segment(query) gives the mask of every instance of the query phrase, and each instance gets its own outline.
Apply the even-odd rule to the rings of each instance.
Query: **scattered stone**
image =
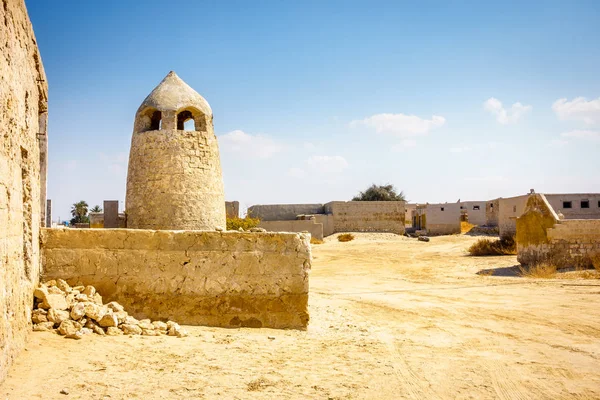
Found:
[[[71,309],[70,315],[73,320],[78,320],[82,318],[85,314],[85,303],[76,303]]]
[[[107,308],[115,312],[120,312],[124,311],[124,307],[117,302],[115,301],[113,301],[106,304]]]
[[[52,308],[59,310],[68,310],[69,306],[66,301],[64,294],[52,294],[48,293],[46,297],[42,303],[40,303],[39,307],[46,310]]]
[[[241,232],[245,232],[245,230],[241,227],[239,227],[238,231]]]
[[[106,314],[98,321],[97,321],[100,326],[103,327],[114,327],[118,326],[118,320],[115,314]]]
[[[34,324],[38,324],[44,322],[48,322],[47,313],[47,311],[42,309],[37,309],[32,311],[32,321]]]
[[[99,321],[108,313],[108,309],[99,305],[95,303],[82,303],[80,304],[84,304],[84,311],[86,316],[94,320]]]
[[[43,322],[35,324],[34,323],[33,330],[36,331],[52,331],[54,326],[54,323],[52,322]]]
[[[80,293],[88,296],[88,298],[93,298],[96,292],[96,290],[93,286],[89,286],[89,285],[85,287],[83,291]]]
[[[268,336],[268,339],[271,340],[275,340],[275,337],[271,336]]]
[[[60,392],[60,394],[68,395],[69,393],[69,391],[67,389],[63,388]]]
[[[106,335],[109,336],[116,336],[123,335],[124,332],[120,329],[116,327],[108,327],[106,331]]]
[[[58,279],[56,282],[56,287],[63,291],[63,292],[67,293],[71,292],[72,289],[71,288],[68,284],[67,282],[62,279]]]
[[[215,227],[215,230],[219,232],[220,232],[224,231],[223,227],[217,226],[219,227]]]
[[[48,310],[47,319],[55,324],[59,325],[60,324],[64,321],[69,319],[70,315],[68,311],[64,310],[57,310],[52,308]]]
[[[419,241],[428,242],[430,241],[430,238],[426,236],[419,236],[418,239]]]
[[[103,306],[102,297],[93,286],[80,286],[70,287],[66,280],[59,279],[40,284],[34,291],[35,305],[31,318],[34,331],[54,331],[68,338],[79,340],[86,335],[95,334],[113,336],[126,334],[131,335],[156,336],[165,335],[180,337],[184,337],[189,334],[173,321],[164,322],[145,319],[139,321],[127,313],[122,305],[113,301]]]
[[[60,325],[58,329],[58,332],[62,335],[67,336],[75,334],[75,332],[79,331],[82,327],[82,326],[79,322],[71,320],[64,320]]]
[[[142,334],[142,327],[141,329],[138,325],[130,324],[123,324],[120,326],[124,334],[133,335],[138,335]]]
[[[254,228],[250,228],[250,232],[259,232],[264,233],[262,232],[267,232],[266,229],[258,227],[252,227]]]

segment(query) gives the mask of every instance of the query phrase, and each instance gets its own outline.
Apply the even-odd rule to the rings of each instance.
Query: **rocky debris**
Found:
[[[426,236],[419,236],[418,239],[418,241],[429,242],[430,240],[430,238]]]
[[[250,228],[250,232],[254,232],[261,233],[267,232],[266,229],[258,227],[252,227],[254,228]]]
[[[66,389],[62,389],[60,392],[60,394],[67,395],[69,394],[69,391]]]
[[[164,335],[180,337],[188,336],[187,332],[174,322],[151,321],[150,319],[138,320],[127,313],[122,305],[114,301],[103,305],[102,297],[93,286],[80,286],[70,287],[66,280],[58,279],[42,283],[34,290],[35,305],[32,313],[33,331],[51,331],[72,339],[80,340],[86,335],[95,334],[103,336],[134,335],[157,336]]]

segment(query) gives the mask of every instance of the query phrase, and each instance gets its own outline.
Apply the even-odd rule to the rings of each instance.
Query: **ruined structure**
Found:
[[[31,329],[31,311],[33,300],[33,288],[37,285],[40,271],[39,236],[40,228],[45,222],[46,191],[47,113],[47,82],[33,30],[23,0],[8,0],[0,8],[0,20],[4,24],[0,30],[0,122],[0,325],[0,382],[4,378],[13,359],[23,347],[28,333]]]
[[[518,261],[523,264],[529,265],[544,261],[550,262],[558,268],[571,267],[591,267],[593,258],[600,260],[600,219],[583,218],[573,219],[563,219],[555,210],[545,195],[532,193],[527,199],[524,213],[516,221],[516,230]]]
[[[335,201],[324,204],[291,204],[257,205],[248,208],[248,212],[251,216],[261,219],[260,227],[275,232],[300,232],[305,231],[310,232],[313,237],[319,239],[337,232],[388,232],[400,234],[405,233],[405,202],[401,201]]]
[[[212,111],[207,101],[171,71],[143,102],[136,113],[129,161],[126,196],[127,228],[148,229],[209,230],[225,226],[225,201],[217,139],[214,133]]]

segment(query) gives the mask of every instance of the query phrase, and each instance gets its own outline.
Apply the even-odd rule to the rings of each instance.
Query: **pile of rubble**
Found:
[[[123,306],[116,302],[111,302],[104,305],[101,296],[93,286],[80,286],[70,287],[66,281],[60,279],[48,281],[34,290],[35,306],[32,313],[33,331],[54,331],[69,338],[80,339],[86,334],[95,334],[112,336],[121,335],[138,335],[155,336],[164,335],[180,337],[187,336],[187,332],[174,322],[152,321],[148,319],[140,320],[128,315]]]

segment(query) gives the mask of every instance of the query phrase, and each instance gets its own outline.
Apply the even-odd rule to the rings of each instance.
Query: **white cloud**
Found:
[[[527,113],[531,111],[532,107],[531,105],[524,105],[519,102],[514,103],[508,110],[504,108],[502,102],[497,99],[492,97],[485,101],[483,105],[485,110],[496,116],[497,121],[502,124],[508,124],[515,123],[523,116]]]
[[[567,140],[561,139],[552,139],[549,144],[550,147],[560,148],[565,146],[568,145],[569,142]]]
[[[114,154],[108,154],[101,152],[97,154],[105,167],[115,175],[121,176],[125,174],[127,170],[128,156],[126,153],[122,152]]]
[[[315,171],[319,171],[323,173],[339,173],[348,167],[348,163],[343,156],[310,156],[306,161],[307,166]]]
[[[414,115],[383,113],[371,116],[361,120],[355,120],[350,122],[350,127],[360,127],[362,126],[373,129],[378,133],[385,133],[403,137],[425,136],[432,130],[443,126],[446,121],[444,117],[432,115],[431,120],[423,119]]]
[[[408,149],[413,148],[417,146],[417,141],[413,139],[404,139],[397,144],[392,146],[391,150],[394,152],[403,152],[407,150]]]
[[[569,102],[566,98],[557,99],[553,104],[552,108],[560,120],[569,120],[582,121],[588,124],[600,123],[600,96],[598,99],[587,101],[587,99],[583,97],[578,97]]]
[[[454,147],[449,149],[450,152],[453,153],[460,153],[467,152],[472,150],[471,147],[466,146],[463,146],[459,147]]]
[[[466,181],[479,182],[498,182],[506,180],[506,178],[502,176],[496,175],[490,175],[490,176],[471,177],[467,177],[463,179]]]
[[[574,138],[588,140],[596,141],[600,141],[600,132],[596,131],[588,130],[572,130],[574,131],[565,132],[560,135],[563,137]]]
[[[283,146],[277,143],[269,137],[264,135],[254,135],[248,134],[240,130],[235,130],[226,134],[219,136],[219,143],[223,151],[228,152],[232,152],[241,154],[245,157],[250,158],[259,158],[264,159],[269,158],[283,149]]]

